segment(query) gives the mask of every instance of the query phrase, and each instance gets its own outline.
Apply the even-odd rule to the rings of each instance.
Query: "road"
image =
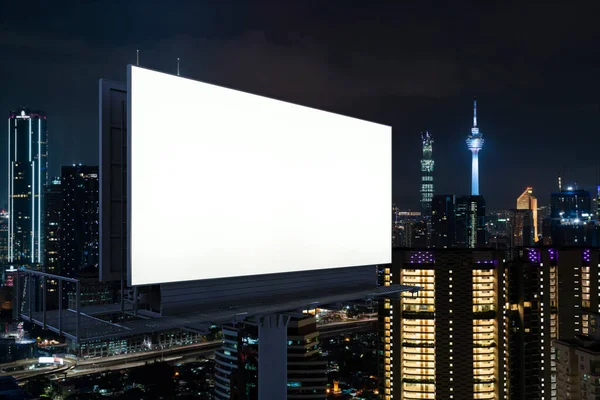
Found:
[[[110,370],[136,367],[159,360],[169,362],[176,362],[196,359],[197,357],[211,355],[221,346],[222,342],[218,340],[163,349],[105,357],[97,357],[75,361],[67,358],[64,359],[66,365],[58,366],[51,366],[30,371],[28,367],[37,363],[38,359],[28,359],[0,365],[0,375],[11,375],[20,382],[38,376],[47,376],[54,379],[92,374]],[[322,337],[329,337],[345,333],[370,329],[377,318],[340,321],[317,325]],[[13,371],[9,369],[21,367],[25,369],[18,371]]]

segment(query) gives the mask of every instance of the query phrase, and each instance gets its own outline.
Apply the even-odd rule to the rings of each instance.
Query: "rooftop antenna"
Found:
[[[562,164],[559,170],[558,176],[558,180],[559,192],[563,191],[562,190],[562,178],[564,174],[563,168]]]
[[[181,75],[180,74],[180,58],[177,58],[177,76]]]
[[[136,50],[136,65],[139,66],[139,50],[140,49]]]

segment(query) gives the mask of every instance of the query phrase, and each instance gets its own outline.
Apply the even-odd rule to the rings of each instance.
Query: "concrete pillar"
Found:
[[[287,328],[290,317],[280,314],[271,315],[260,317],[258,328],[259,343],[258,354],[258,400],[287,400]]]

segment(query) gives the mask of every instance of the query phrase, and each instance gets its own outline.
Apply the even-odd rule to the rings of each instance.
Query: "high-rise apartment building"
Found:
[[[533,194],[533,187],[527,187],[525,191],[517,198],[517,210],[530,210],[532,214],[533,230],[534,230],[533,235],[535,243],[538,241],[538,205],[537,198]]]
[[[380,389],[385,399],[501,399],[518,400],[590,399],[582,394],[588,393],[600,372],[596,371],[595,355],[581,354],[578,359],[560,353],[560,346],[586,347],[599,331],[600,295],[600,249],[576,247],[558,249],[550,247],[522,247],[517,250],[513,261],[504,261],[503,252],[488,249],[412,250],[397,249],[393,252],[392,265],[381,274],[381,285],[400,283],[421,287],[418,295],[406,293],[399,299],[387,299],[380,304]],[[577,387],[582,397],[573,397]],[[575,360],[579,371],[574,371]]]
[[[431,246],[434,248],[451,248],[456,247],[455,205],[456,200],[454,195],[435,195],[432,200],[431,221],[432,228],[431,239]]]
[[[570,339],[554,340],[554,346],[556,350],[557,380],[557,400],[577,400],[598,399],[600,392],[600,313],[592,313],[589,315],[590,333],[588,336],[577,336]]]
[[[41,264],[43,260],[43,243],[42,220],[43,191],[47,182],[48,167],[47,148],[47,132],[46,117],[43,113],[26,109],[21,109],[10,113],[8,120],[7,144],[8,154],[8,211],[9,215],[8,234],[8,263],[19,265]]]
[[[74,165],[62,167],[61,183],[62,191],[62,209],[60,215],[60,233],[59,237],[60,249],[60,267],[62,275],[72,277],[76,275],[79,270],[92,266],[97,268],[99,261],[99,189],[98,170],[97,166]]]
[[[412,250],[394,249],[392,264],[382,275],[382,285],[399,284],[418,286],[422,289],[416,294],[403,295],[398,299],[386,299],[380,303],[380,392],[383,399],[504,399],[504,358],[498,345],[502,340],[502,314],[503,306],[502,278],[503,262],[502,253],[491,250],[452,249],[440,250]]]
[[[215,398],[221,400],[229,399],[250,400],[258,399],[259,354],[258,323],[252,318],[238,324],[223,325],[223,348],[216,353],[215,364]],[[295,314],[290,316],[287,331],[287,399],[324,399],[326,395],[327,378],[326,361],[320,359],[320,347],[319,334],[314,316],[302,314]]]
[[[580,248],[567,248],[533,247],[519,249],[519,253],[514,261],[505,264],[505,315],[503,324],[505,337],[504,350],[507,361],[507,383],[509,399],[548,399],[567,398],[559,387],[560,380],[565,378],[556,366],[563,361],[554,344],[555,340],[568,341],[580,336],[587,337],[594,332],[593,315],[599,311],[600,261],[598,249]]]
[[[431,215],[432,200],[434,192],[434,179],[433,175],[434,169],[434,161],[432,157],[433,143],[434,143],[432,135],[427,130],[421,134],[422,144],[421,175],[422,174],[420,194],[421,194],[420,204],[421,208],[421,214],[426,218]]]

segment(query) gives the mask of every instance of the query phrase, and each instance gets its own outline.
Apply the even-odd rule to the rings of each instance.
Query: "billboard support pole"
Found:
[[[287,329],[290,318],[288,315],[280,314],[273,314],[259,317],[258,329],[259,343],[268,343],[268,345],[259,346],[258,388],[258,400],[283,400],[287,399]]]
[[[16,271],[16,290],[14,290],[15,297],[16,301],[16,318],[17,322],[21,317],[20,300],[20,271]]]
[[[58,332],[59,336],[62,336],[62,316],[63,300],[62,295],[63,297],[63,287],[62,280],[59,280],[58,283]]]
[[[32,280],[33,276],[30,274],[28,274],[27,284],[28,284],[28,311],[29,322],[32,322]]]
[[[76,340],[78,344],[79,346],[80,344],[80,314],[81,308],[80,289],[81,289],[79,280],[76,283],[76,308],[77,306],[76,313]]]
[[[47,329],[46,322],[46,316],[47,306],[46,302],[47,298],[47,281],[46,277],[42,277],[42,288],[43,292],[42,296],[43,310],[43,329]]]

